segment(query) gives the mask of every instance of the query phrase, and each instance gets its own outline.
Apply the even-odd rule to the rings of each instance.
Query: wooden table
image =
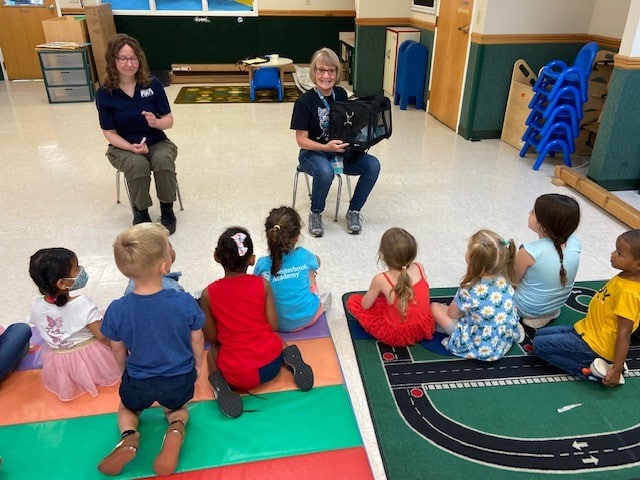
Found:
[[[284,89],[284,74],[283,67],[293,64],[293,59],[284,57],[280,57],[276,60],[270,60],[266,62],[253,64],[246,64],[245,67],[249,73],[249,77],[250,83],[253,78],[254,70],[267,67],[274,67],[279,69],[280,76],[281,82]]]

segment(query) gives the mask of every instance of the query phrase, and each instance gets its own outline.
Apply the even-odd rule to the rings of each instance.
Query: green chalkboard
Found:
[[[120,33],[126,33],[138,39],[143,47],[153,70],[169,70],[172,63],[229,64],[247,56],[274,53],[293,59],[295,63],[308,63],[313,52],[322,47],[328,47],[339,53],[338,33],[342,31],[354,31],[354,17],[278,17],[274,16],[256,17],[210,17],[210,23],[195,22],[194,17],[140,16],[119,15],[115,17],[116,30]]]

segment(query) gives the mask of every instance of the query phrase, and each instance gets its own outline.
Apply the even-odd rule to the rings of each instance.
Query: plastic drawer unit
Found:
[[[49,102],[54,103],[77,102],[89,102],[94,100],[94,87],[91,74],[91,67],[88,47],[71,50],[49,49],[37,49]]]

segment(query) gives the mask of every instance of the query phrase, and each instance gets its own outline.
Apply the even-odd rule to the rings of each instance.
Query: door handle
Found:
[[[458,31],[461,31],[465,33],[469,33],[469,25],[465,25],[457,28]]]
[[[55,10],[55,6],[53,4],[49,4],[48,8],[50,11],[54,11]]]

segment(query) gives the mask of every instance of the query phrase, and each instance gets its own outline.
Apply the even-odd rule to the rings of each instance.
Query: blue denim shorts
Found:
[[[125,369],[123,375],[119,391],[122,403],[127,408],[135,412],[141,411],[151,406],[155,400],[164,407],[170,410],[175,410],[184,406],[194,396],[194,387],[197,377],[197,373],[195,367],[190,373],[169,377],[153,377],[146,379],[135,379],[129,376]]]

